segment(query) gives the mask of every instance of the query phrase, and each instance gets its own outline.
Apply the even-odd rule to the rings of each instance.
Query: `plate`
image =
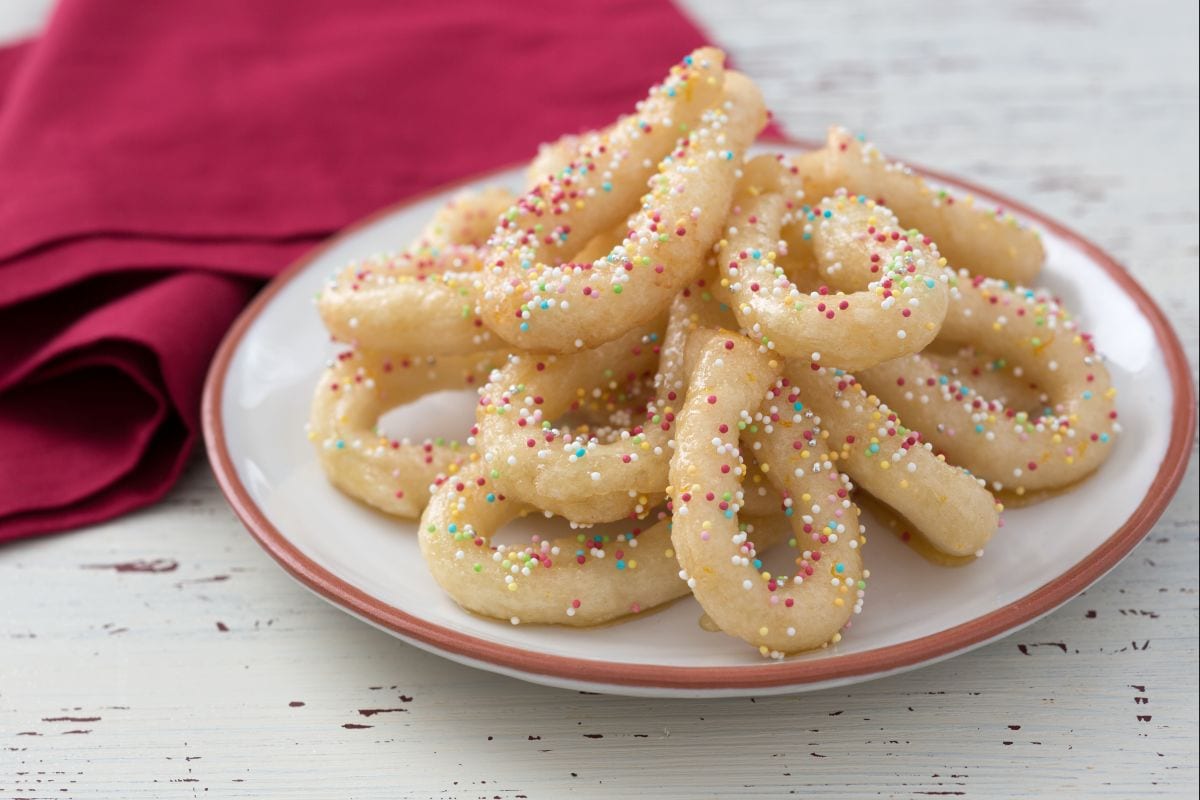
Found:
[[[954,570],[932,566],[879,527],[864,554],[873,573],[864,611],[838,645],[778,662],[765,661],[742,641],[700,628],[701,609],[690,597],[622,624],[582,630],[545,626],[516,626],[468,615],[440,591],[421,560],[413,523],[388,518],[342,495],[326,482],[304,433],[311,391],[332,350],[311,301],[324,279],[353,257],[404,245],[449,195],[467,185],[503,185],[519,190],[523,171],[513,168],[408,201],[357,224],[313,251],[267,286],[234,324],[215,357],[205,388],[203,418],[208,453],[219,484],[251,535],[299,582],[343,610],[414,645],[466,664],[542,684],[573,689],[646,696],[724,696],[796,692],[869,680],[944,659],[1013,632],[1072,598],[1110,570],[1142,539],[1165,508],[1184,474],[1195,423],[1195,404],[1184,352],[1161,311],[1120,265],[1094,245],[1032,210],[961,181],[923,171],[933,181],[1011,210],[1043,230],[1048,259],[1042,283],[1055,291],[1093,333],[1112,373],[1124,428],[1107,463],[1076,491],[1030,508],[1012,510],[981,560]],[[462,435],[473,417],[473,394],[437,395],[389,415],[385,425],[391,435]],[[436,417],[438,430],[411,428]]]

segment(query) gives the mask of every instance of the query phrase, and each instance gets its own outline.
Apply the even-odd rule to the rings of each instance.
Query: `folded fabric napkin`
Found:
[[[390,0],[211,0],[171,3],[63,1],[38,40],[0,51],[0,541],[94,523],[155,501],[173,484],[197,436],[199,396],[208,362],[223,333],[259,284],[327,235],[378,208],[464,176],[529,157],[538,142],[605,122],[629,108],[680,56],[703,42],[703,35],[666,0],[497,3],[484,0],[397,3]]]

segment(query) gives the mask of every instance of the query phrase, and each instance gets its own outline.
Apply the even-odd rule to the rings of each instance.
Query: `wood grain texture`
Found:
[[[655,797],[1083,797],[1194,797],[1197,785],[1198,533],[1196,443],[1183,489],[1148,538],[1125,562],[1083,596],[1026,630],[971,654],[906,675],[843,689],[792,697],[707,701],[633,700],[545,689],[448,663],[361,625],[299,588],[262,553],[236,522],[199,457],[164,504],[105,526],[0,548],[0,799],[121,797],[470,798]],[[985,184],[1048,212],[1109,249],[1160,300],[1184,341],[1195,379],[1198,335],[1197,78],[1196,6],[1188,3],[948,3],[750,3],[750,13],[713,0],[686,4],[761,84],[777,116],[794,135],[818,137],[833,120],[867,132],[890,152]],[[0,21],[28,20],[43,3],[4,1]]]

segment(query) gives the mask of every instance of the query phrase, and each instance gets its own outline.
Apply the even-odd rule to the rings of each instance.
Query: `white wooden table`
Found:
[[[1147,540],[1115,571],[1081,597],[1027,630],[968,655],[906,675],[844,689],[791,697],[708,701],[652,701],[585,695],[537,687],[445,662],[356,622],[293,584],[243,532],[198,456],[177,489],[157,507],[91,530],[0,548],[0,799],[108,797],[488,798],[772,796],[861,797],[1195,796],[1197,781],[1197,470],[1194,456],[1183,489]],[[1066,221],[1122,259],[1163,305],[1187,346],[1194,377],[1197,358],[1197,49],[1195,4],[1066,2],[764,4],[749,17],[716,0],[691,1],[689,7],[762,85],[779,118],[797,135],[819,136],[831,120],[868,132],[892,153],[985,183]],[[35,28],[48,3],[8,0],[0,4],[0,37]]]

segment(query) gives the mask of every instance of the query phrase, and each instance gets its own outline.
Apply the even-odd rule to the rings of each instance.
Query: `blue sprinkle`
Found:
[[[626,567],[626,562],[623,560],[618,560],[616,563],[616,568],[619,570],[624,570]]]
[[[527,322],[522,322],[519,327],[522,332],[526,332],[529,330],[529,326]]]
[[[344,441],[340,439],[336,441],[336,448],[339,449],[344,449],[345,445]]]

